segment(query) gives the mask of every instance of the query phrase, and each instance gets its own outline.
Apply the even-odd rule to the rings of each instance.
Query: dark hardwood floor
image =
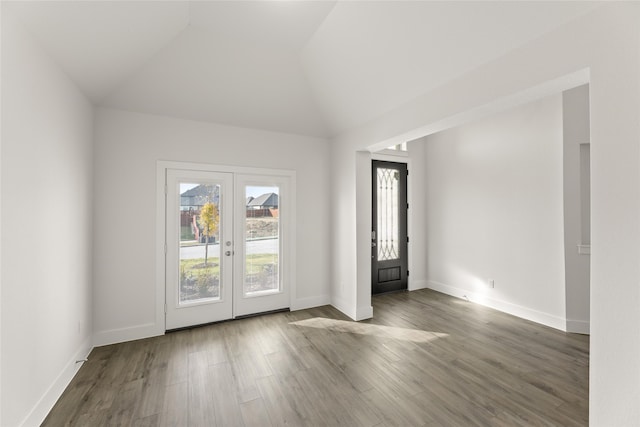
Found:
[[[373,300],[375,319],[355,324],[331,307],[267,315],[182,331],[155,338],[96,348],[46,419],[43,426],[260,426],[301,425],[386,426],[588,426],[588,384],[589,340],[587,336],[568,334],[429,290],[375,296]]]

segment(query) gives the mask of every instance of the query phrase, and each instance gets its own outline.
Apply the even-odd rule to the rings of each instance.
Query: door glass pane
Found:
[[[220,247],[219,243],[220,229],[220,184],[204,184],[189,182],[180,182],[179,188],[180,194],[180,230],[179,251],[180,255],[179,264],[179,304],[185,304],[210,300],[220,299]]]
[[[385,168],[377,168],[377,235],[378,261],[390,260],[399,258],[398,236],[399,220],[398,210],[399,196],[399,183],[400,175],[398,170]]]
[[[245,257],[243,293],[246,296],[280,291],[279,267],[280,239],[279,204],[279,187],[271,186],[245,186],[246,205],[245,226]]]

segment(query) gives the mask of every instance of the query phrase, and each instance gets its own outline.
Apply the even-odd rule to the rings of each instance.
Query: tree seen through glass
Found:
[[[180,303],[193,302],[205,299],[220,299],[220,249],[219,240],[220,208],[220,185],[214,184],[180,183]]]

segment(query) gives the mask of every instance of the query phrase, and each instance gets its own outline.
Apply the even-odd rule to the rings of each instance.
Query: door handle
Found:
[[[376,242],[371,242],[371,247],[376,247],[376,245],[377,247]]]
[[[230,251],[226,251],[225,254],[227,256],[231,256],[232,254],[232,252]]]

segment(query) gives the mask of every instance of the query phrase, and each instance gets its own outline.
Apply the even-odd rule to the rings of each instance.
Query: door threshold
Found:
[[[213,322],[206,323],[194,325],[177,328],[165,330],[165,334],[183,331],[197,328],[219,324],[235,320],[240,320],[260,316],[271,314],[286,312],[291,312],[290,308],[284,308],[280,309],[262,312],[245,315],[236,317],[231,319],[227,319]]]
[[[289,307],[285,308],[256,313],[239,316],[237,316],[232,320],[238,320],[255,317],[265,315],[279,313],[285,312],[289,312],[291,311]]]
[[[395,293],[408,292],[408,289],[404,288],[406,289],[397,289],[386,291],[376,293],[372,293],[372,297],[382,295],[386,295]]]
[[[165,330],[165,334],[166,334],[183,331],[212,325],[224,323],[234,319],[226,319],[224,320],[223,320],[211,322],[201,324],[193,325],[182,327]]]

